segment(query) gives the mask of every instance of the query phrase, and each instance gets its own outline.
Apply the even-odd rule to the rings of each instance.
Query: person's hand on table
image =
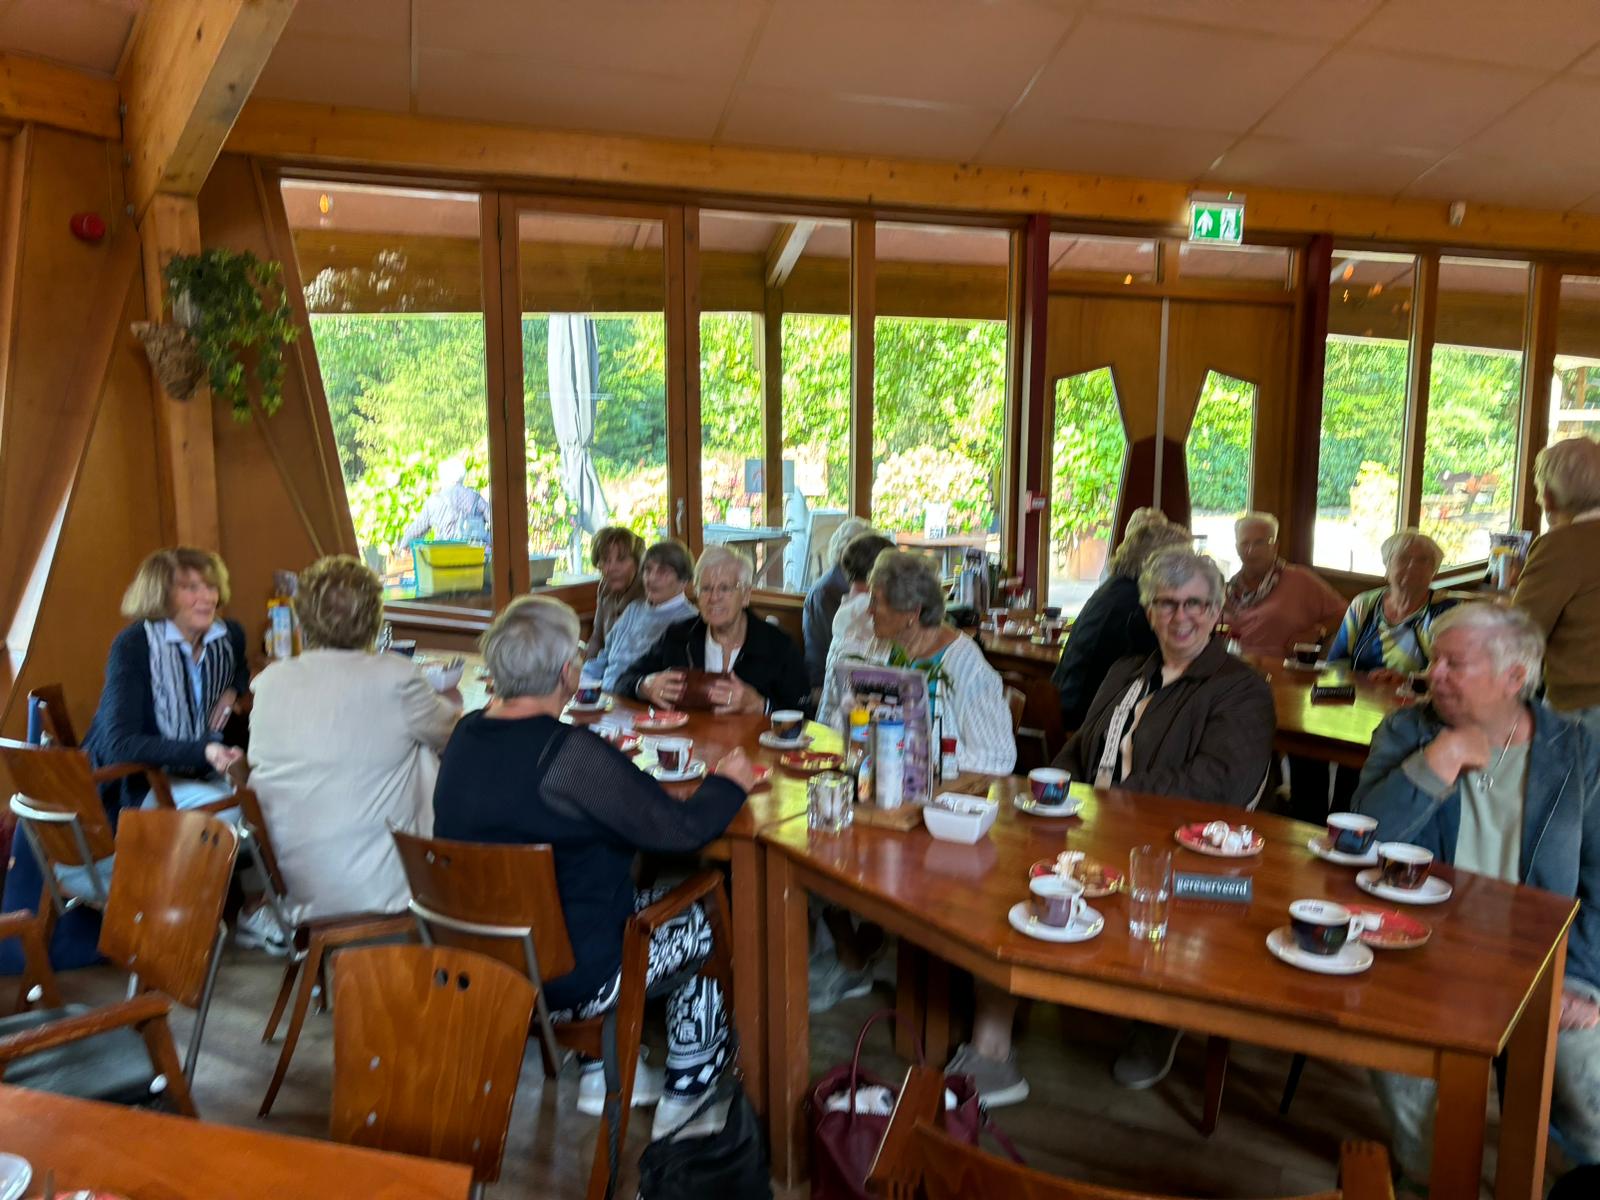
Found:
[[[235,747],[231,747],[218,743],[207,743],[204,753],[208,763],[218,774],[226,774],[232,766],[243,759],[243,751]]]
[[[655,706],[670,709],[675,707],[684,694],[686,686],[686,673],[678,668],[648,675],[639,685],[638,691],[641,696]]]
[[[1567,989],[1562,992],[1558,1026],[1561,1031],[1590,1029],[1600,1026],[1600,1003],[1582,993]]]
[[[765,711],[766,703],[765,697],[736,676],[730,674],[724,679],[711,684],[708,689],[708,696],[715,714],[722,715],[741,713],[761,713]]]
[[[747,792],[753,788],[755,781],[754,767],[743,749],[736,747],[717,762],[713,773],[735,782]]]
[[[1449,727],[1441,732],[1424,750],[1425,761],[1434,774],[1447,783],[1453,783],[1463,771],[1487,766],[1492,755],[1486,734],[1476,726]]]

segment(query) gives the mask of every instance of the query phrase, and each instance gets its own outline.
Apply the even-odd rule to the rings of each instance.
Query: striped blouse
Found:
[[[1388,588],[1377,588],[1358,594],[1351,603],[1327,656],[1330,665],[1342,665],[1357,671],[1387,669],[1409,674],[1425,670],[1430,662],[1433,642],[1432,625],[1440,615],[1455,605],[1457,601],[1429,596],[1424,604],[1397,622],[1391,623],[1385,614],[1382,600]]]

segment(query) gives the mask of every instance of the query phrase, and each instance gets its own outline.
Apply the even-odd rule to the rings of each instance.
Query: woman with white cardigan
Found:
[[[403,911],[410,892],[389,832],[391,826],[428,837],[433,833],[432,796],[441,752],[453,729],[460,711],[436,693],[413,661],[398,655],[373,652],[382,621],[382,586],[375,573],[351,556],[322,558],[301,574],[296,604],[306,649],[300,656],[276,662],[256,677],[250,724],[250,784],[257,794],[287,888],[291,919],[296,921],[351,912]]]

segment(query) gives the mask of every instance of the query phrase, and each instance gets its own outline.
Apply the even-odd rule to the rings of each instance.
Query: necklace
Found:
[[[1520,712],[1512,721],[1502,748],[1492,764],[1476,772],[1476,780],[1481,789],[1487,791],[1492,789],[1494,781],[1494,773],[1498,771],[1510,747],[1520,722]]]

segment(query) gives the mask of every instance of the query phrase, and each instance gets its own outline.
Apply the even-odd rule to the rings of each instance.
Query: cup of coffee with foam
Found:
[[[1068,772],[1054,768],[1037,768],[1029,771],[1028,778],[1031,791],[1035,801],[1039,805],[1047,807],[1056,807],[1066,803],[1071,776]]]
[[[1341,853],[1353,855],[1367,855],[1375,841],[1378,822],[1374,817],[1352,812],[1329,813],[1327,820],[1327,841],[1331,849]]]
[[[1364,918],[1338,903],[1319,899],[1300,899],[1290,905],[1291,929],[1295,943],[1304,952],[1320,956],[1330,956],[1338,954],[1352,937],[1359,936],[1364,927]]]
[[[1084,884],[1076,879],[1051,873],[1031,878],[1030,883],[1030,909],[1034,917],[1042,923],[1058,928],[1065,928],[1078,919],[1084,906]]]
[[[1321,645],[1316,643],[1298,643],[1293,646],[1294,661],[1298,667],[1305,668],[1312,668],[1316,666],[1321,653]]]
[[[1385,842],[1378,845],[1378,850],[1381,873],[1381,883],[1385,886],[1411,892],[1421,887],[1427,879],[1434,857],[1432,852],[1423,847],[1402,843]]]

